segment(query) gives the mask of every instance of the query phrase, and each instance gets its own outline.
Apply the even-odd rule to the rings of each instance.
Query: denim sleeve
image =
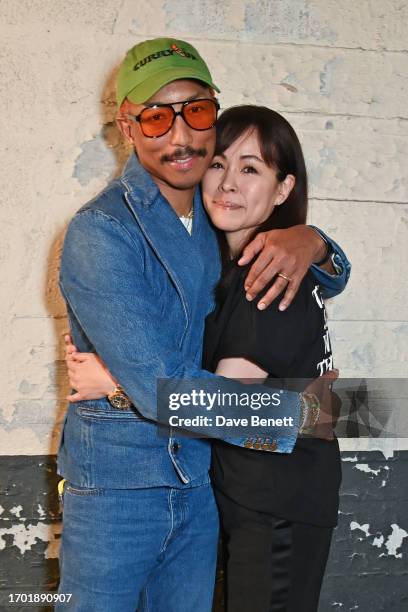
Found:
[[[60,282],[61,291],[71,311],[89,341],[115,378],[119,381],[134,404],[144,417],[157,421],[157,379],[201,379],[216,392],[221,383],[242,393],[248,390],[248,386],[213,374],[198,367],[184,358],[170,330],[166,334],[165,322],[159,307],[151,297],[151,289],[143,274],[143,251],[138,243],[117,220],[98,210],[85,210],[74,217],[69,226],[65,239],[61,263]],[[300,409],[298,393],[284,391],[281,395],[283,408],[287,416],[292,416],[295,427],[287,429],[277,427],[261,433],[277,441],[277,452],[291,452],[296,440]],[[271,388],[258,385],[251,385],[251,391],[271,392]],[[234,439],[225,439],[230,443],[243,446],[246,438],[242,437]],[[201,427],[200,434],[215,435],[212,429],[204,432]]]
[[[339,274],[333,275],[326,271],[315,265],[312,265],[311,270],[318,281],[321,287],[322,294],[325,299],[333,297],[341,293],[347,285],[350,275],[351,269],[351,265],[344,252],[338,244],[324,233],[322,230],[312,225],[309,226],[314,229],[330,243],[333,249],[334,259],[336,265],[339,269]]]

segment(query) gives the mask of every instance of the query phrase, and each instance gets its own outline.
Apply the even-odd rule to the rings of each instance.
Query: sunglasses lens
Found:
[[[190,127],[197,130],[205,130],[211,128],[216,121],[217,115],[217,108],[215,103],[211,100],[196,100],[190,102],[183,107],[183,115],[185,120]]]
[[[157,137],[166,133],[170,128],[173,122],[174,112],[171,107],[159,107],[155,108],[148,108],[144,109],[140,117],[140,122],[142,130],[145,136],[152,137]]]

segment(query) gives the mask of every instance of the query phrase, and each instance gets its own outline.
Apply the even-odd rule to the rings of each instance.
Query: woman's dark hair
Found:
[[[251,105],[242,105],[229,108],[223,112],[216,124],[216,142],[215,155],[223,154],[244,132],[255,130],[258,136],[259,144],[263,159],[268,166],[276,168],[278,181],[283,181],[288,174],[293,174],[296,180],[293,189],[284,203],[275,207],[271,214],[248,238],[247,244],[259,233],[273,229],[283,229],[299,224],[304,224],[306,220],[308,200],[307,191],[307,174],[302,149],[295,131],[285,118],[278,113],[266,107]],[[228,247],[224,232],[218,231],[223,267],[230,260]]]

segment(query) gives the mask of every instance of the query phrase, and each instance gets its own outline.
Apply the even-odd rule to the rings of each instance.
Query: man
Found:
[[[125,407],[128,395],[134,408],[112,410],[107,399],[70,404],[64,427],[59,456],[59,471],[66,480],[64,495],[64,526],[61,551],[61,593],[73,593],[69,609],[103,612],[150,610],[157,612],[202,612],[211,610],[216,557],[217,515],[208,476],[210,444],[204,439],[181,438],[171,429],[166,437],[157,435],[156,379],[204,379],[218,386],[220,379],[200,368],[204,319],[213,306],[212,290],[221,272],[216,239],[203,210],[198,185],[213,155],[217,106],[213,91],[217,89],[202,58],[190,44],[172,39],[157,39],[138,44],[128,53],[120,69],[117,82],[119,130],[135,149],[122,175],[75,215],[67,231],[62,259],[60,285],[66,302],[74,342],[80,351],[96,352],[125,390],[118,389],[109,396],[114,406]],[[284,300],[288,304],[305,272],[314,261],[327,260],[324,264],[332,272],[331,251],[341,274],[332,276],[317,268],[315,274],[331,296],[340,291],[348,280],[349,264],[339,248],[310,228],[298,227],[261,236],[246,250],[243,264],[265,246],[247,279],[248,294],[255,296],[275,274],[281,275],[264,298],[265,306],[290,283]],[[270,450],[290,452],[296,437],[285,432],[285,438],[276,430],[268,433],[275,438]],[[286,393],[285,400],[289,413],[299,412],[297,395]],[[233,442],[244,446],[245,437]]]

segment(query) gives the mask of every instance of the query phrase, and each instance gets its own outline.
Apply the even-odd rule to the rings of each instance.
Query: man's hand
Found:
[[[71,337],[68,333],[64,338],[65,342],[65,359],[68,371],[69,382],[72,388],[76,390],[75,394],[69,395],[66,399],[70,402],[99,399],[105,397],[115,389],[117,382],[110,374],[102,360],[95,353],[83,353],[79,352],[73,343]]]
[[[287,229],[271,231],[259,234],[246,247],[238,264],[245,265],[252,261],[255,255],[259,254],[252,266],[246,278],[245,285],[248,300],[253,300],[276,275],[276,280],[258,304],[258,308],[262,310],[269,306],[276,297],[286,288],[285,294],[279,306],[279,310],[283,311],[289,306],[297,292],[300,284],[310,266],[323,258],[326,250],[326,244],[315,230],[305,225],[298,225]]]
[[[308,415],[308,421],[313,421],[313,426],[311,430],[307,429],[307,435],[313,437],[328,440],[334,440],[334,435],[333,431],[336,426],[340,411],[341,406],[341,402],[337,394],[333,392],[331,388],[334,381],[339,377],[339,370],[330,370],[320,377],[313,380],[306,388],[304,393],[316,396],[319,402],[320,406],[318,417],[316,421],[310,413]],[[309,405],[308,413],[311,410]],[[299,434],[302,435],[302,430]]]

